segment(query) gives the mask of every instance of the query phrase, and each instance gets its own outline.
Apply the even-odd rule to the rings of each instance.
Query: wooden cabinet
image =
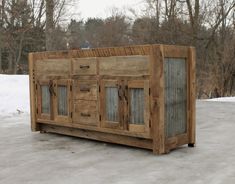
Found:
[[[29,57],[30,81],[31,123],[33,131],[40,131],[51,132],[98,140],[150,149],[159,154],[166,153],[180,145],[188,144],[193,147],[195,140],[195,52],[193,48],[189,47],[162,45],[146,45],[144,46],[133,46],[114,48],[102,48],[86,50],[76,50],[61,52],[32,53]]]

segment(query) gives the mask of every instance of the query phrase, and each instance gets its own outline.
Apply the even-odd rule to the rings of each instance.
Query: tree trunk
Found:
[[[13,62],[14,58],[12,52],[9,52],[8,61],[8,71],[7,72],[8,74],[12,74],[13,70]]]
[[[55,50],[54,39],[54,34],[53,36],[54,32],[54,0],[46,0],[46,50],[49,51]]]
[[[3,1],[0,7],[0,73],[2,73],[2,55],[3,41],[3,28],[2,30],[3,26],[3,4],[4,6],[3,2],[4,3]]]

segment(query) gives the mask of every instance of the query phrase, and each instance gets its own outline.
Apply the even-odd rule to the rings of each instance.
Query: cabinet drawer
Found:
[[[96,75],[97,73],[97,63],[96,58],[74,58],[76,59],[72,59],[72,75]]]
[[[97,102],[98,101],[93,101],[77,100],[74,105],[74,110],[73,121],[74,123],[90,125],[97,126],[98,120]]]
[[[97,100],[97,98],[98,86],[96,81],[82,81],[76,80],[78,81],[74,81],[74,99],[77,100]]]
[[[100,75],[120,76],[138,76],[149,75],[149,69],[150,65],[149,58],[148,56],[118,56],[116,57],[108,57],[98,58],[99,60],[99,71]]]

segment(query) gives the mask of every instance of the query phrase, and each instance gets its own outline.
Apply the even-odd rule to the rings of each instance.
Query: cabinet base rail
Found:
[[[49,124],[39,123],[39,128],[40,132],[45,133],[53,133],[82,138],[94,140],[104,142],[117,144],[135,147],[146,149],[153,150],[154,154],[159,154],[157,145],[154,148],[154,143],[152,139],[148,139],[144,138],[134,137],[109,133],[90,130],[77,128],[66,127],[57,125],[53,125]],[[187,134],[183,134],[175,137],[170,138],[166,139],[165,152],[160,154],[169,153],[171,149],[172,150],[180,146],[188,144],[189,147],[192,147],[193,143],[189,143],[188,136]],[[155,148],[156,150],[153,149]]]
[[[119,135],[108,133],[100,132],[89,130],[73,128],[65,127],[55,125],[43,124],[41,122],[39,128],[41,132],[50,133],[55,133],[60,134],[77,137],[82,138],[91,139],[93,140],[105,142],[118,144],[136,147],[141,148],[153,150],[153,141],[150,139],[140,138],[127,136]]]

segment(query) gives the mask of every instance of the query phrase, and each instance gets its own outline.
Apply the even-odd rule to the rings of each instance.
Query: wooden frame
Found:
[[[59,79],[61,80],[54,80],[53,82],[55,94],[53,97],[54,105],[53,103],[54,115],[54,120],[60,122],[72,122],[71,116],[72,110],[72,98],[71,81],[69,80],[63,80]],[[58,92],[59,94],[58,88],[59,86],[63,86],[66,87],[67,91],[67,108],[66,106],[67,111],[67,115],[59,115],[58,108]]]
[[[150,118],[149,120],[150,112],[150,107],[149,98],[150,94],[149,89],[150,91],[149,85],[149,81],[147,80],[129,80],[127,85],[128,91],[128,110],[127,114],[129,118],[128,119],[128,127],[129,131],[138,132],[148,132],[149,134],[150,126]],[[131,103],[130,90],[133,89],[143,89],[144,101],[144,106],[143,113],[144,121],[143,125],[133,124],[130,123],[131,113]]]
[[[100,88],[101,94],[101,104],[100,108],[101,112],[101,126],[105,128],[123,129],[123,109],[121,108],[123,105],[123,94],[120,94],[121,84],[119,80],[103,80],[102,79]],[[106,104],[107,99],[106,98],[106,88],[109,88],[107,87],[116,88],[117,90],[117,94],[118,92],[117,99],[118,97],[117,102],[118,106],[117,111],[117,121],[111,121],[107,120],[106,113],[107,113]]]
[[[50,80],[39,80],[36,85],[37,93],[36,97],[37,107],[37,120],[41,120],[39,119],[46,120],[52,120],[54,116],[52,115],[54,115],[53,110],[53,104],[54,102],[52,94],[50,92],[50,103],[49,101],[50,106],[50,110],[49,114],[43,113],[42,110],[42,86],[48,86],[49,89],[53,84],[54,83]]]
[[[195,49],[191,47],[167,45],[141,45],[137,46],[133,46],[110,48],[101,48],[85,50],[77,50],[36,53],[29,54],[30,93],[31,123],[32,131],[43,131],[88,138],[108,142],[122,144],[144,148],[152,149],[155,154],[161,154],[166,153],[179,146],[186,144],[191,147],[195,145],[196,140],[195,127],[195,90],[196,86],[195,81]],[[164,66],[165,58],[181,58],[186,60],[187,66],[187,132],[167,138],[165,130],[166,126],[165,113],[168,113],[165,108],[165,91]],[[47,84],[52,80],[54,85],[63,84],[67,84],[71,89],[69,101],[70,117],[64,118],[58,117],[54,111],[51,116],[41,117],[39,116],[40,86],[38,82]],[[144,125],[129,125],[129,120],[130,100],[129,91],[131,87],[136,88],[144,88],[145,100],[148,105],[145,106]],[[105,121],[105,86],[113,86],[118,88],[119,100],[119,121],[116,123]],[[88,111],[96,114],[95,119],[87,121],[88,123],[80,122],[74,114],[74,104],[79,103],[79,108],[84,107],[89,110],[91,105],[93,110]],[[76,81],[85,84],[89,84],[96,83],[88,94],[77,95],[76,87],[75,85]],[[50,61],[50,70],[55,66],[55,72],[47,73],[46,66],[47,61]],[[58,60],[64,62],[60,65],[56,65],[52,67],[52,63]],[[61,74],[56,71],[63,71],[61,66],[66,66],[66,72]],[[80,68],[79,65],[89,65],[89,69]],[[52,104],[55,106],[56,100],[53,96]],[[116,69],[112,72],[112,61]],[[36,66],[39,61],[40,67]],[[123,71],[121,67],[125,67]],[[57,109],[55,107],[51,110]]]

